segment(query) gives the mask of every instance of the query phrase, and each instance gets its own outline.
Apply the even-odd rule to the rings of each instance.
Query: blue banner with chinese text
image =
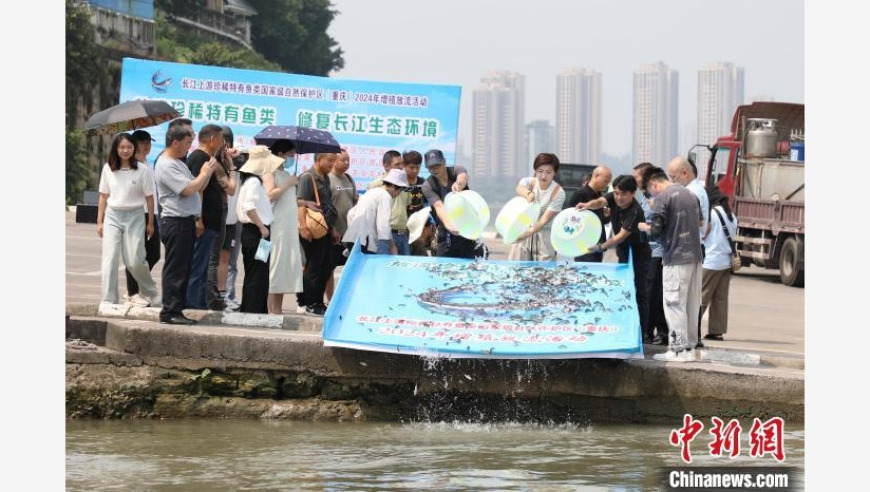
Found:
[[[460,95],[460,86],[362,81],[271,72],[125,58],[122,67],[120,102],[138,99],[157,99],[167,101],[185,117],[192,119],[195,130],[208,123],[228,126],[233,130],[236,147],[254,146],[253,136],[268,125],[295,125],[327,130],[349,151],[351,162],[348,173],[354,177],[358,188],[364,189],[370,181],[383,173],[382,156],[388,150],[417,150],[422,154],[433,148],[441,149],[450,165],[455,161]],[[147,129],[156,141],[149,158],[153,160],[163,148],[168,123]],[[313,155],[304,155],[297,158],[301,172],[312,164]]]

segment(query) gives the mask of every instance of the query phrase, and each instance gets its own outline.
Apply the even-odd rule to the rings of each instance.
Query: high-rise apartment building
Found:
[[[473,152],[472,175],[477,178],[514,180],[525,174],[525,79],[523,75],[513,72],[496,71],[489,73],[481,79],[481,85],[473,91],[473,117],[472,126]]]
[[[541,153],[554,153],[558,155],[555,144],[556,138],[555,127],[546,120],[535,120],[526,125],[525,145],[526,151],[524,164],[525,166],[524,170],[526,174],[531,175],[533,162],[536,156]]]
[[[581,68],[569,68],[557,76],[556,117],[556,153],[561,162],[594,164],[599,161],[601,150],[601,119],[602,109],[601,74],[592,70]]]
[[[633,104],[632,159],[633,163],[648,162],[660,167],[666,166],[669,161],[678,154],[678,111],[679,79],[678,72],[669,68],[662,62],[643,66],[634,72],[633,95]]]
[[[744,69],[727,62],[717,62],[698,70],[698,143],[709,145],[713,144],[718,137],[730,133],[732,118],[737,107],[743,104],[744,98]],[[709,152],[703,147],[698,147],[696,164],[700,179],[705,180]]]

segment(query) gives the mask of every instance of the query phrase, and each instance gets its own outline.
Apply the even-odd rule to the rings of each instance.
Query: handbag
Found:
[[[322,212],[318,212],[306,207],[305,210],[305,219],[306,225],[311,232],[313,239],[319,239],[325,236],[328,231],[328,225]],[[320,206],[319,194],[317,189],[317,185],[312,174],[309,174],[313,185],[317,205]]]
[[[723,228],[723,230],[729,242],[732,252],[732,264],[731,269],[732,273],[737,272],[742,266],[741,258],[737,252],[735,244],[731,237],[727,227],[722,216],[720,212],[714,208],[713,210],[717,215]]]

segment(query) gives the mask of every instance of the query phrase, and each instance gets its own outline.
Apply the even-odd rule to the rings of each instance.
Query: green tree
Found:
[[[88,165],[86,148],[82,133],[78,129],[66,128],[66,205],[77,203],[83,192],[88,186],[90,179],[90,170]]]
[[[191,30],[180,28],[168,18],[166,13],[159,11],[155,11],[158,37],[157,42],[157,51],[159,58],[176,62],[235,68],[275,71],[280,71],[281,67],[277,64],[268,60],[260,54],[229,41],[206,38],[192,33]]]
[[[80,111],[88,111],[93,105],[95,97],[99,97],[111,85],[111,75],[104,60],[104,53],[95,40],[95,32],[88,7],[82,2],[66,0],[66,61],[65,66],[66,146],[66,203],[76,203],[84,189],[88,188],[91,183],[92,175],[87,157],[88,153],[82,133],[78,129],[80,122]]]
[[[66,1],[66,127],[73,127],[77,125],[79,103],[83,104],[85,108],[91,107],[95,88],[107,83],[109,75],[105,63],[98,62],[104,55],[95,40],[95,30],[91,23],[89,10],[85,4],[71,0]]]
[[[340,69],[344,67],[343,53],[337,42],[327,34],[327,29],[337,13],[329,0],[248,0],[258,13],[253,19],[252,34],[252,43],[256,50],[267,59],[278,63],[285,72],[324,76],[328,76],[331,71]]]

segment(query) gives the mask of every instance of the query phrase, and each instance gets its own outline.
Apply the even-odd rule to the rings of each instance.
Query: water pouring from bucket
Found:
[[[490,219],[490,210],[487,203],[480,194],[471,190],[466,190],[459,192],[452,192],[447,194],[444,201],[445,210],[450,221],[459,232],[461,236],[471,240],[476,240],[481,237],[484,229],[488,224]]]

